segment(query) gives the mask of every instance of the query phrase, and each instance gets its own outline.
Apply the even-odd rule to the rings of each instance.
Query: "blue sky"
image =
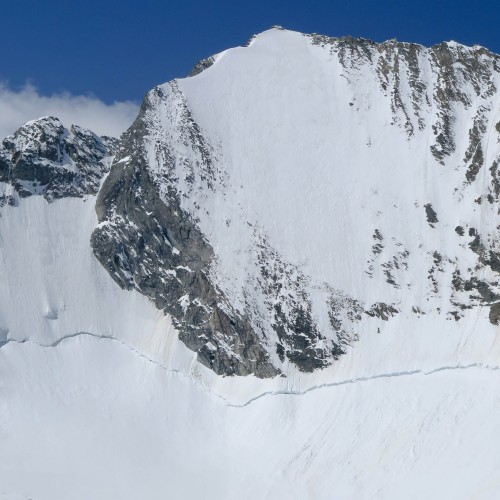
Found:
[[[392,38],[429,45],[452,39],[468,45],[480,44],[500,53],[500,1],[426,0],[422,1],[390,0],[286,0],[251,1],[149,0],[0,0],[0,44],[2,57],[0,67],[0,139],[13,132],[26,121],[45,115],[58,116],[67,127],[73,123],[90,128],[98,133],[118,136],[133,121],[144,94],[155,85],[187,74],[198,60],[231,47],[244,44],[251,36],[274,25],[309,33],[314,32],[333,36],[354,35],[382,41]]]
[[[30,80],[43,95],[66,91],[76,95],[91,93],[108,103],[115,100],[141,100],[144,93],[154,85],[186,74],[198,59],[232,46],[243,44],[253,34],[276,24],[292,29],[338,36],[348,34],[367,37],[379,41],[395,37],[401,40],[418,42],[427,45],[451,39],[467,44],[480,44],[500,53],[500,1],[441,1],[367,0],[252,1],[146,0],[99,1],[91,0],[12,0],[2,2],[0,40],[4,52],[0,69],[0,81],[7,82],[10,88],[18,88]]]

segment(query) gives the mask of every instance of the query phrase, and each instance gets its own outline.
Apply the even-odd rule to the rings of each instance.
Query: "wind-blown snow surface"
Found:
[[[200,225],[219,257],[216,269],[220,285],[233,300],[241,300],[240,268],[251,274],[248,255],[255,246],[252,227],[238,220],[248,221],[262,231],[270,245],[306,275],[314,316],[322,332],[332,331],[325,302],[330,288],[338,289],[364,304],[366,309],[378,301],[393,305],[404,317],[397,326],[409,325],[413,307],[431,315],[434,326],[448,331],[453,299],[457,300],[451,275],[457,268],[464,277],[478,260],[454,229],[459,224],[497,238],[496,203],[474,204],[474,200],[487,194],[490,177],[484,167],[474,184],[466,183],[467,152],[473,122],[482,118],[486,130],[475,148],[484,150],[484,164],[488,168],[499,156],[499,134],[494,127],[500,120],[499,93],[489,94],[489,85],[500,86],[500,74],[494,69],[489,82],[481,81],[480,91],[459,74],[461,63],[454,63],[456,78],[469,103],[451,102],[455,150],[440,164],[431,151],[444,114],[436,95],[436,88],[444,87],[440,68],[426,49],[414,46],[421,96],[407,80],[412,78],[411,58],[390,42],[376,48],[368,44],[367,55],[347,49],[347,63],[341,64],[342,40],[314,44],[305,36],[290,31],[271,30],[256,37],[247,48],[232,49],[218,56],[216,63],[195,78],[180,80],[178,84],[195,119],[208,140],[220,148],[230,188],[200,203],[207,211],[188,208],[200,218]],[[450,56],[460,59],[460,51],[483,60],[477,51],[449,43]],[[384,321],[368,321],[358,328],[365,335],[387,327]],[[427,277],[437,252],[443,261],[433,281]],[[430,203],[437,214],[438,224],[430,225],[426,219],[425,205]],[[387,75],[387,91],[379,68],[384,62],[396,68]],[[373,252],[376,230],[380,236],[381,253]],[[187,197],[186,206],[195,201]]]
[[[367,302],[396,303],[400,313],[389,322],[367,316],[356,340],[330,367],[306,375],[289,364],[283,378],[221,377],[196,361],[196,355],[179,341],[169,319],[136,290],[123,291],[94,257],[88,241],[97,223],[94,196],[48,201],[37,195],[0,208],[0,499],[162,499],[209,498],[440,499],[497,498],[500,490],[500,454],[497,446],[500,429],[500,346],[497,327],[488,321],[489,307],[478,302],[458,322],[436,309],[449,303],[451,272],[457,265],[465,275],[476,263],[475,255],[453,229],[460,224],[487,232],[497,205],[461,203],[453,197],[455,187],[480,197],[483,185],[463,184],[463,174],[447,164],[439,165],[419,131],[408,141],[404,128],[390,127],[391,116],[375,98],[369,105],[382,108],[353,122],[347,113],[355,104],[335,71],[324,81],[325,65],[315,66],[316,57],[329,57],[322,47],[310,45],[302,35],[274,30],[256,37],[250,46],[217,55],[214,65],[191,79],[177,82],[205,135],[223,151],[232,191],[221,197],[204,197],[210,215],[198,221],[220,259],[220,283],[237,302],[237,256],[246,253],[250,237],[238,222],[254,217],[264,228],[272,245],[309,275],[313,284],[327,281]],[[411,253],[408,276],[415,282],[412,288],[395,288],[375,265],[373,279],[363,272],[367,254],[383,262],[399,250],[399,243]],[[222,78],[245,70],[261,76],[267,105],[280,113],[265,113],[266,122],[258,126],[262,103],[244,84],[245,78]],[[437,293],[422,285],[438,249],[445,263]],[[384,253],[372,255],[375,228],[383,235]],[[440,222],[430,227],[423,204],[432,203]],[[390,173],[382,179],[370,167],[383,161]],[[236,170],[228,143],[238,148],[237,162],[253,161]],[[345,151],[328,150],[330,136],[345,144]],[[228,101],[238,115],[246,118],[230,122],[226,110]],[[284,126],[308,121],[302,135]],[[488,162],[494,157],[494,139],[484,145]],[[495,96],[487,122],[492,126],[498,106]],[[371,92],[367,75],[359,76],[359,87]],[[492,269],[483,269],[482,278],[493,282]],[[212,98],[203,101],[202,82]],[[320,166],[329,156],[339,161]],[[428,314],[413,313],[413,305]],[[240,254],[229,250],[241,244]],[[287,86],[279,85],[285,72]]]

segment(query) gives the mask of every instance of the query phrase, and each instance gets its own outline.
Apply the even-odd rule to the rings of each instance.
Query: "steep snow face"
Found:
[[[171,315],[183,341],[198,353],[200,361],[220,373],[272,375],[268,363],[288,374],[294,365],[303,372],[323,368],[348,351],[372,348],[378,335],[403,343],[417,363],[429,361],[429,337],[441,360],[463,343],[486,352],[497,330],[500,260],[497,223],[499,186],[498,167],[500,130],[499,97],[499,57],[480,47],[468,48],[450,41],[431,48],[391,41],[380,44],[353,38],[335,39],[274,29],[254,37],[248,46],[227,50],[194,70],[196,76],[159,86],[148,94],[137,120],[127,134],[100,196],[100,224],[93,237],[95,254],[122,287],[138,289]],[[145,179],[169,214],[160,216],[161,209],[141,209]],[[268,358],[255,346],[263,346]]]
[[[90,235],[97,222],[95,210],[95,193],[111,162],[112,149],[117,143],[116,139],[100,138],[91,132],[74,125],[68,131],[54,118],[43,118],[26,124],[13,135],[4,140],[0,153],[9,169],[0,187],[8,203],[0,204],[0,346],[30,342],[44,347],[57,346],[61,341],[82,335],[95,337],[116,338],[133,346],[142,345],[146,351],[153,351],[156,332],[161,330],[163,335],[172,330],[167,319],[147,299],[136,292],[126,292],[117,286],[95,258],[90,247]]]
[[[21,199],[16,206],[4,206],[0,212],[0,344],[4,342],[35,342],[47,346],[57,344],[61,339],[81,334],[109,337],[118,336],[122,339],[146,339],[155,328],[161,316],[145,298],[137,293],[122,291],[110,278],[94,257],[89,244],[90,234],[96,223],[94,196],[82,199],[66,198],[50,204],[42,196],[33,196],[28,199]]]

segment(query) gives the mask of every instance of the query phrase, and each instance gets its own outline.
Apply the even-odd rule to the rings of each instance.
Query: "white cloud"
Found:
[[[0,140],[9,135],[26,122],[30,120],[49,115],[58,117],[66,127],[75,124],[88,128],[100,135],[108,135],[117,137],[131,125],[138,112],[139,106],[132,101],[116,102],[108,104],[92,96],[73,95],[66,92],[49,96],[40,95],[35,87],[28,84],[18,91],[12,90],[5,83],[0,83]]]

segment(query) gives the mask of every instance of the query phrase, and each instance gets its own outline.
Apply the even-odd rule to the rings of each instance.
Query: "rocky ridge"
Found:
[[[109,169],[111,158],[118,142],[115,138],[99,137],[92,132],[76,125],[71,126],[68,131],[56,117],[46,117],[26,123],[11,136],[4,139],[0,147],[0,183],[5,183],[4,192],[0,199],[0,203],[14,204],[16,196],[23,198],[34,195],[43,195],[49,202],[64,197],[81,197],[89,194],[96,195],[102,178]]]

